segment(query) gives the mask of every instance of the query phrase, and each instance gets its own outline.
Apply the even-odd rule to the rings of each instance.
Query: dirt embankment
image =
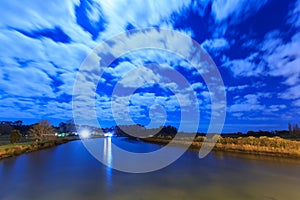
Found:
[[[54,140],[49,140],[41,142],[31,142],[16,144],[9,144],[0,146],[0,160],[4,158],[6,158],[19,155],[25,153],[27,153],[44,149],[63,144],[76,139],[56,139]]]

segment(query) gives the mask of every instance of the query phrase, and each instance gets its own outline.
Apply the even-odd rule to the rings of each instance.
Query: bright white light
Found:
[[[107,133],[105,133],[104,136],[107,137],[112,137],[113,135],[113,133],[109,132]]]
[[[90,136],[90,132],[87,130],[83,130],[80,132],[80,136],[84,139],[89,137]]]

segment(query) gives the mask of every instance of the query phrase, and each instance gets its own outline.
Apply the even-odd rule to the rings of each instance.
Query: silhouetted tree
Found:
[[[61,122],[59,125],[59,132],[62,133],[71,133],[76,131],[76,128],[74,123],[73,120],[69,120],[65,122]]]
[[[288,130],[291,137],[293,136],[293,129],[291,124],[289,122],[288,125]]]
[[[68,120],[66,123],[66,128],[68,133],[71,133],[76,131],[76,127],[74,121],[72,120]]]
[[[58,129],[60,133],[66,133],[66,123],[62,122],[58,124],[60,125],[59,126]]]
[[[32,136],[39,141],[42,141],[45,137],[45,136],[49,135],[53,135],[56,131],[49,121],[47,120],[43,120],[33,125],[31,129],[29,131],[30,135]]]
[[[168,136],[175,137],[175,136],[177,133],[177,128],[169,125],[167,126],[162,127],[162,128],[159,134],[166,136]]]
[[[10,138],[10,142],[13,144],[18,143],[21,139],[21,134],[19,130],[14,129],[14,130],[11,131]]]
[[[14,121],[12,124],[12,126],[17,127],[21,127],[23,122],[20,120],[16,120],[18,121]]]
[[[7,134],[7,135],[11,133],[12,129],[13,129],[11,125],[7,123],[1,123],[0,126],[0,135],[4,135]]]
[[[299,136],[300,134],[300,130],[298,124],[295,124],[294,129],[294,134],[295,136]]]
[[[4,124],[12,126],[13,121],[12,123],[12,121],[0,121],[0,124]]]

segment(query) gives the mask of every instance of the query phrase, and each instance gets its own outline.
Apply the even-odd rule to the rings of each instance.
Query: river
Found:
[[[300,162],[291,160],[223,153],[211,153],[203,159],[199,159],[197,152],[189,151],[171,165],[161,170],[143,174],[131,174],[118,171],[105,166],[91,156],[80,141],[74,141],[63,145],[6,159],[0,161],[0,200],[36,199],[41,200],[79,199],[142,200],[148,200],[205,199],[264,199],[268,200],[283,199],[296,200],[300,199]],[[153,150],[160,148],[158,145],[129,140],[124,138],[105,138],[105,143],[116,143],[134,151]],[[107,158],[112,160],[111,156],[108,151]]]

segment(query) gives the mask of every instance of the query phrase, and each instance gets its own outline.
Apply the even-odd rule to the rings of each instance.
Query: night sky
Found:
[[[223,132],[245,132],[249,130],[270,130],[287,129],[287,123],[300,123],[300,0],[203,0],[145,1],[135,0],[131,1],[53,0],[49,1],[31,0],[26,2],[19,0],[0,0],[0,120],[22,120],[26,123],[33,123],[41,119],[48,119],[55,124],[72,118],[72,103],[73,87],[77,73],[84,59],[102,42],[127,30],[151,27],[174,30],[189,36],[200,44],[209,54],[216,64],[222,76],[226,90],[227,110]],[[160,66],[167,65],[181,74],[188,80],[198,99],[201,115],[199,131],[206,131],[210,116],[210,101],[207,88],[200,76],[195,74],[188,64],[164,52],[146,50],[132,53],[119,58],[106,69],[96,90],[96,99],[97,115],[102,127],[114,125],[115,121],[126,124],[125,118],[121,114],[114,117],[110,110],[113,88],[125,73],[142,65],[147,66],[138,73],[131,73],[132,80],[145,74],[150,76],[142,76],[142,82],[153,83],[135,90],[130,99],[130,116],[134,122],[147,125],[153,116],[157,121],[153,124],[160,126],[160,109],[163,107],[167,115],[165,124],[177,126],[180,121],[180,108],[171,88],[181,89],[175,83],[165,82],[162,75],[154,72],[161,70]],[[157,109],[157,115],[151,116],[149,109],[153,103],[163,106]],[[197,123],[191,118],[181,130],[189,131],[189,123]],[[130,83],[122,81],[124,87],[130,87]],[[117,107],[121,113],[124,105]],[[190,97],[182,95],[182,99]],[[155,80],[161,84],[154,84]]]

